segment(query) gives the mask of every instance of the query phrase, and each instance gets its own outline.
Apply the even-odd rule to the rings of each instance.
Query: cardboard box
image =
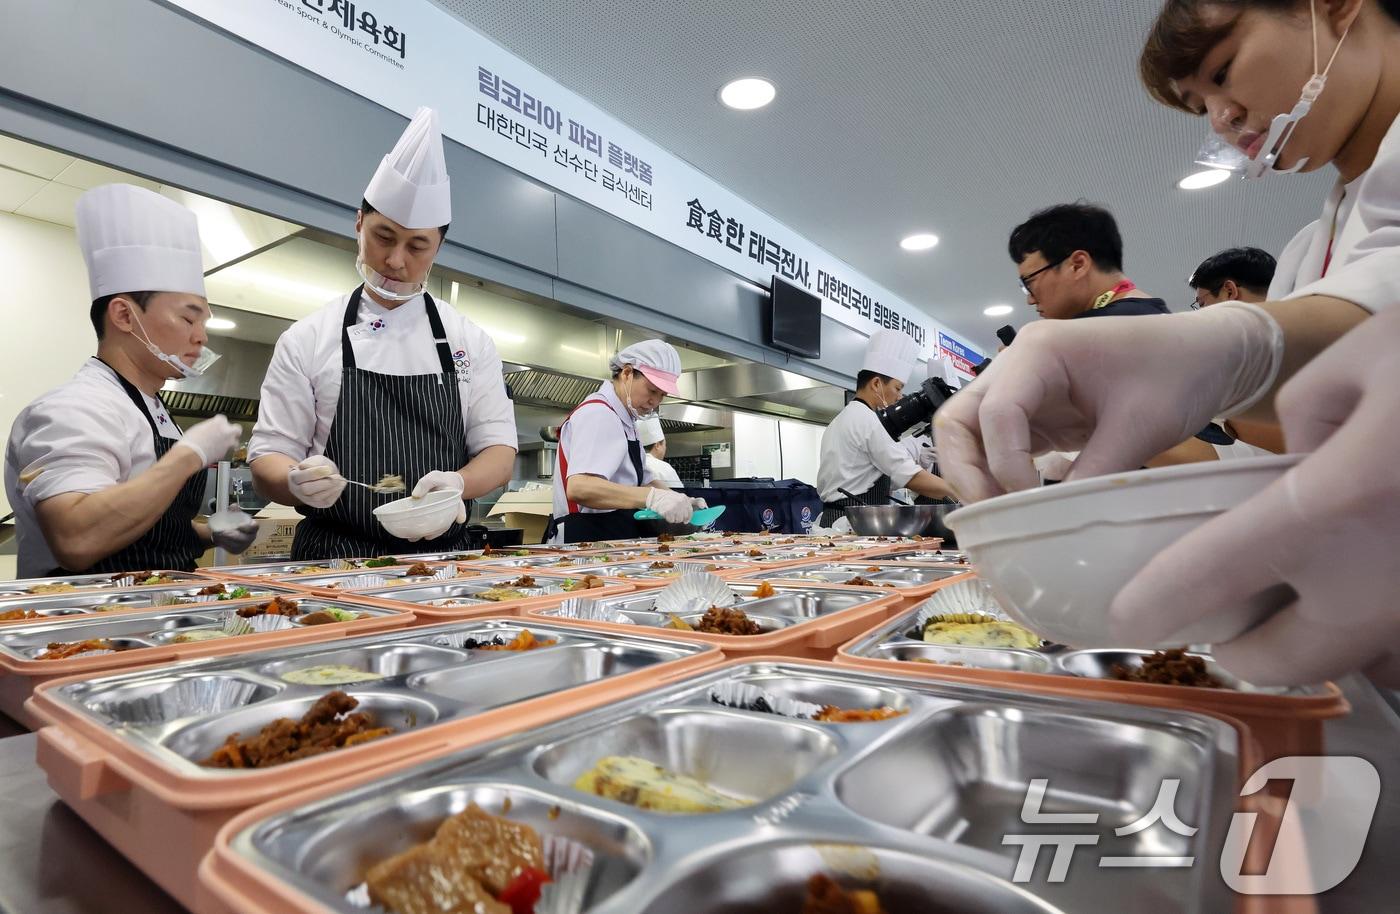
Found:
[[[498,517],[506,526],[521,529],[523,533],[523,544],[539,544],[552,513],[552,487],[532,486],[521,490],[504,493],[488,513],[488,517]]]
[[[290,555],[296,527],[303,517],[293,507],[272,503],[254,515],[259,528],[254,544],[241,556],[240,563],[253,563]]]

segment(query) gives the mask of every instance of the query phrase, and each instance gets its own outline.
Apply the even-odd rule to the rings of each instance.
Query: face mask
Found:
[[[624,388],[625,391],[626,407],[630,415],[636,420],[643,420],[651,418],[659,418],[659,408],[652,409],[649,413],[641,413],[634,407],[631,394],[632,387],[631,382],[637,376],[634,368],[634,373]]]
[[[391,279],[376,271],[366,263],[363,250],[363,238],[361,238],[356,262],[356,269],[366,287],[382,298],[393,301],[407,301],[422,293],[426,288],[428,276],[425,274],[423,281],[414,283],[404,282]]]
[[[133,307],[132,313],[142,334],[138,338],[152,355],[178,372],[180,376],[186,379],[201,377],[221,356],[207,346],[203,347],[193,366],[186,365],[182,360],[159,349],[150,340],[139,317],[139,309]]]
[[[1274,117],[1256,158],[1251,159],[1242,151],[1230,145],[1214,133],[1202,147],[1195,162],[1199,164],[1240,174],[1247,179],[1256,179],[1266,174],[1295,174],[1307,165],[1309,158],[1303,157],[1290,169],[1276,169],[1275,164],[1297,125],[1310,111],[1313,104],[1324,90],[1327,76],[1349,32],[1349,24],[1326,66],[1319,70],[1315,7],[1315,0],[1310,0],[1310,10],[1312,15],[1313,75],[1303,88],[1299,100],[1291,111]]]

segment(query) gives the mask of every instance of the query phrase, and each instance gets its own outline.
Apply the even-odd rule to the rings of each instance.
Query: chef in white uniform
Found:
[[[853,505],[887,505],[893,488],[906,488],[931,499],[952,498],[952,490],[942,479],[920,468],[907,446],[892,439],[874,412],[894,404],[900,398],[905,382],[917,366],[918,344],[906,335],[894,330],[879,330],[869,340],[862,369],[858,375],[856,396],[834,419],[822,436],[817,487],[824,503],[821,526],[829,527]]]
[[[669,488],[678,489],[683,487],[683,483],[674,469],[666,460],[667,445],[660,419],[655,417],[637,420],[636,426],[640,442],[645,451],[644,465],[656,482]]]
[[[83,365],[73,379],[48,392],[23,409],[14,422],[5,453],[5,488],[17,520],[19,577],[37,577],[73,572],[98,573],[164,569],[191,570],[211,539],[206,527],[194,524],[206,487],[206,466],[223,458],[238,442],[242,430],[222,416],[200,422],[182,434],[160,400],[159,391],[168,379],[197,376],[216,356],[205,347],[208,316],[196,216],[172,200],[143,188],[113,183],[87,191],[77,202],[76,229],[89,277],[92,322],[98,337],[97,354]],[[256,523],[249,519],[214,536],[215,544],[235,553],[246,550],[256,534]]]
[[[355,222],[359,248],[357,267],[364,284],[291,327],[279,340],[262,389],[259,417],[248,451],[257,488],[265,497],[296,506],[306,518],[298,525],[292,551],[295,559],[316,559],[417,551],[449,551],[466,546],[468,502],[509,481],[517,447],[513,410],[504,386],[501,361],[491,337],[453,308],[436,302],[424,288],[451,219],[450,187],[436,112],[420,107],[391,152],[383,158],[367,188]],[[414,547],[388,534],[371,514],[374,508],[400,496],[347,485],[347,479],[372,484],[387,475],[400,475],[416,497],[441,488],[457,492],[464,501],[455,518]]]
[[[633,517],[638,510],[649,509],[673,525],[688,523],[695,508],[704,506],[703,500],[690,498],[664,485],[645,466],[637,422],[653,416],[667,394],[675,395],[681,366],[679,353],[667,342],[656,339],[634,343],[613,356],[610,365],[612,376],[578,405],[561,426],[553,485],[553,515],[545,538],[547,542],[561,543],[632,538],[654,532]]]

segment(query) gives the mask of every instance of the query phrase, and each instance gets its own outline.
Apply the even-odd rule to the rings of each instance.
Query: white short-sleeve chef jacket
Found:
[[[114,371],[96,358],[89,359],[71,380],[43,394],[20,412],[12,427],[5,454],[4,481],[8,500],[16,516],[19,577],[43,576],[59,566],[40,531],[34,506],[50,498],[67,493],[95,493],[126,481],[152,467],[157,459],[150,426],[123,389]],[[159,399],[142,395],[162,437],[178,439],[181,434]],[[32,464],[44,471],[21,488],[18,475]]]
[[[674,489],[683,488],[683,483],[675,469],[667,462],[647,452],[644,456],[644,465],[651,477],[661,484]]]
[[[1345,185],[1339,180],[1326,201],[1321,218],[1298,233],[1282,252],[1268,296],[1271,301],[1317,294],[1349,301],[1372,312],[1400,303],[1400,125],[1400,118],[1391,125],[1369,170]],[[1331,260],[1324,272],[1329,242],[1333,245]]]
[[[629,455],[628,442],[637,440],[634,419],[616,394],[611,381],[604,381],[596,392],[585,399],[564,424],[561,430],[553,483],[553,516],[561,518],[570,513],[566,492],[567,476],[584,475],[598,476],[612,482],[629,486],[650,484],[654,477],[647,469],[643,459],[643,476],[639,483]],[[606,509],[596,509],[580,505],[579,513],[595,513]]]
[[[842,487],[854,495],[864,495],[882,475],[890,477],[892,490],[902,488],[920,471],[907,446],[892,439],[870,406],[853,399],[830,424],[822,435],[817,487],[823,501],[828,503],[843,500]]]
[[[324,452],[335,417],[342,380],[341,331],[349,294],[332,301],[314,314],[295,323],[279,339],[260,394],[259,415],[248,449],[248,460],[275,453],[299,461]],[[505,392],[501,360],[489,335],[452,307],[435,301],[456,364],[469,457],[495,444],[518,448],[513,408]],[[364,294],[359,304],[358,323],[349,330],[357,368],[397,376],[441,373],[441,369],[422,294],[389,311]]]

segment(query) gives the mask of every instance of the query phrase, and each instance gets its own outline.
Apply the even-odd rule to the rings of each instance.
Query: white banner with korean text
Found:
[[[667,240],[765,288],[774,273],[823,297],[823,313],[863,333],[891,327],[918,340],[925,358],[950,353],[939,337],[969,351],[971,347],[954,333],[816,245],[505,50],[453,16],[423,0],[167,0],[209,23],[406,117],[422,104],[437,108],[445,135],[533,178]]]

